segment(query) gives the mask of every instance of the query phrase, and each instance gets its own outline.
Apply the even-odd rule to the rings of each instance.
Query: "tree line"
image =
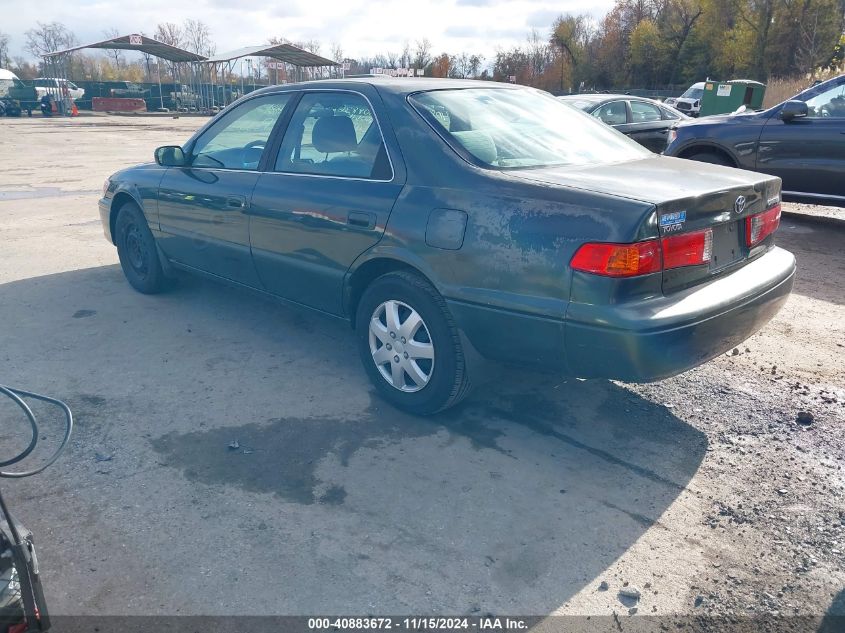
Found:
[[[814,76],[817,72],[842,65],[845,46],[845,0],[619,0],[600,21],[585,14],[561,14],[545,32],[533,28],[522,45],[497,49],[492,60],[474,52],[438,53],[429,39],[405,40],[397,49],[367,57],[346,57],[340,43],[332,42],[324,53],[321,41],[291,42],[285,38],[271,37],[268,44],[290,43],[333,60],[347,63],[347,74],[368,74],[373,68],[390,69],[405,68],[424,69],[425,76],[487,79],[515,82],[557,92],[635,87],[649,89],[688,85],[708,77],[719,80],[746,78],[766,81],[771,77]],[[128,60],[124,50],[105,50],[106,58],[82,53],[72,55],[68,75],[74,79],[148,81],[174,79],[180,74],[177,66],[145,55],[139,60]],[[182,23],[161,22],[148,35],[154,39],[210,57],[217,51],[208,26],[199,20],[187,20]],[[61,23],[39,23],[25,33],[24,50],[34,58],[79,44],[75,35]],[[39,74],[39,65],[23,57],[9,55],[10,37],[0,31],[0,67],[9,68],[25,79]],[[294,75],[291,68],[272,69],[264,62],[251,65],[252,82],[289,81]],[[307,71],[306,78],[319,78],[339,70],[315,69]],[[104,39],[120,35],[115,28],[103,31]]]
[[[549,89],[572,90],[584,85],[596,88],[632,86],[650,88],[701,81],[708,77],[719,80],[742,78],[766,81],[770,78],[809,75],[842,64],[845,21],[845,0],[617,0],[614,6],[598,24],[585,15],[564,15],[555,20],[548,39],[534,33],[525,47],[498,53],[494,67],[495,78],[521,71],[528,82]],[[513,56],[521,54],[525,59],[514,65]]]

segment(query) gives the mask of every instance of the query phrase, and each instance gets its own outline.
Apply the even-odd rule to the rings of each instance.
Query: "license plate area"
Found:
[[[743,243],[740,222],[730,222],[712,226],[712,232],[713,236],[711,261],[709,268],[711,272],[718,271],[743,259],[745,255],[745,248]]]

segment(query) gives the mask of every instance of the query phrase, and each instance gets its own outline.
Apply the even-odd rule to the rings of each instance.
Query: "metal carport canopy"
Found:
[[[222,63],[245,57],[268,57],[297,66],[304,67],[338,66],[338,63],[290,44],[280,44],[278,45],[264,45],[250,46],[219,54],[211,58],[204,59],[204,63]]]
[[[177,47],[166,44],[145,36],[136,34],[131,34],[94,43],[74,47],[63,50],[45,54],[44,57],[54,57],[64,55],[76,51],[90,48],[107,49],[134,50],[149,54],[173,62],[197,62],[206,60],[206,57]]]

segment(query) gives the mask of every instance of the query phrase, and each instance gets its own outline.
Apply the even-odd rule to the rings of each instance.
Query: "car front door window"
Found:
[[[282,172],[366,179],[387,180],[392,179],[392,172],[378,124],[367,100],[360,94],[348,92],[312,92],[303,96],[294,113],[282,143],[275,165],[275,171]]]
[[[845,81],[807,100],[808,114],[808,118],[826,118],[830,117],[841,118],[845,118]]]
[[[273,129],[290,98],[290,93],[281,93],[249,100],[223,115],[222,119],[215,124],[198,139],[192,150],[192,166],[228,169],[257,170],[260,159]]]

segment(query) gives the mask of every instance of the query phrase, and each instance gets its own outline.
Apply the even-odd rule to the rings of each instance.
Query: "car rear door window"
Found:
[[[257,170],[260,159],[273,129],[290,98],[290,93],[281,93],[254,98],[225,113],[221,119],[199,137],[192,150],[192,166],[228,169]]]
[[[388,180],[392,179],[392,171],[379,125],[369,103],[361,94],[350,92],[326,92],[306,92],[294,112],[280,148],[275,164],[275,171],[326,176]]]
[[[627,123],[627,111],[625,101],[617,101],[604,104],[592,113],[594,117],[598,118],[608,125],[618,125]]]
[[[639,123],[657,121],[662,120],[661,112],[657,106],[644,102],[631,100],[630,104],[632,115],[632,123]]]

